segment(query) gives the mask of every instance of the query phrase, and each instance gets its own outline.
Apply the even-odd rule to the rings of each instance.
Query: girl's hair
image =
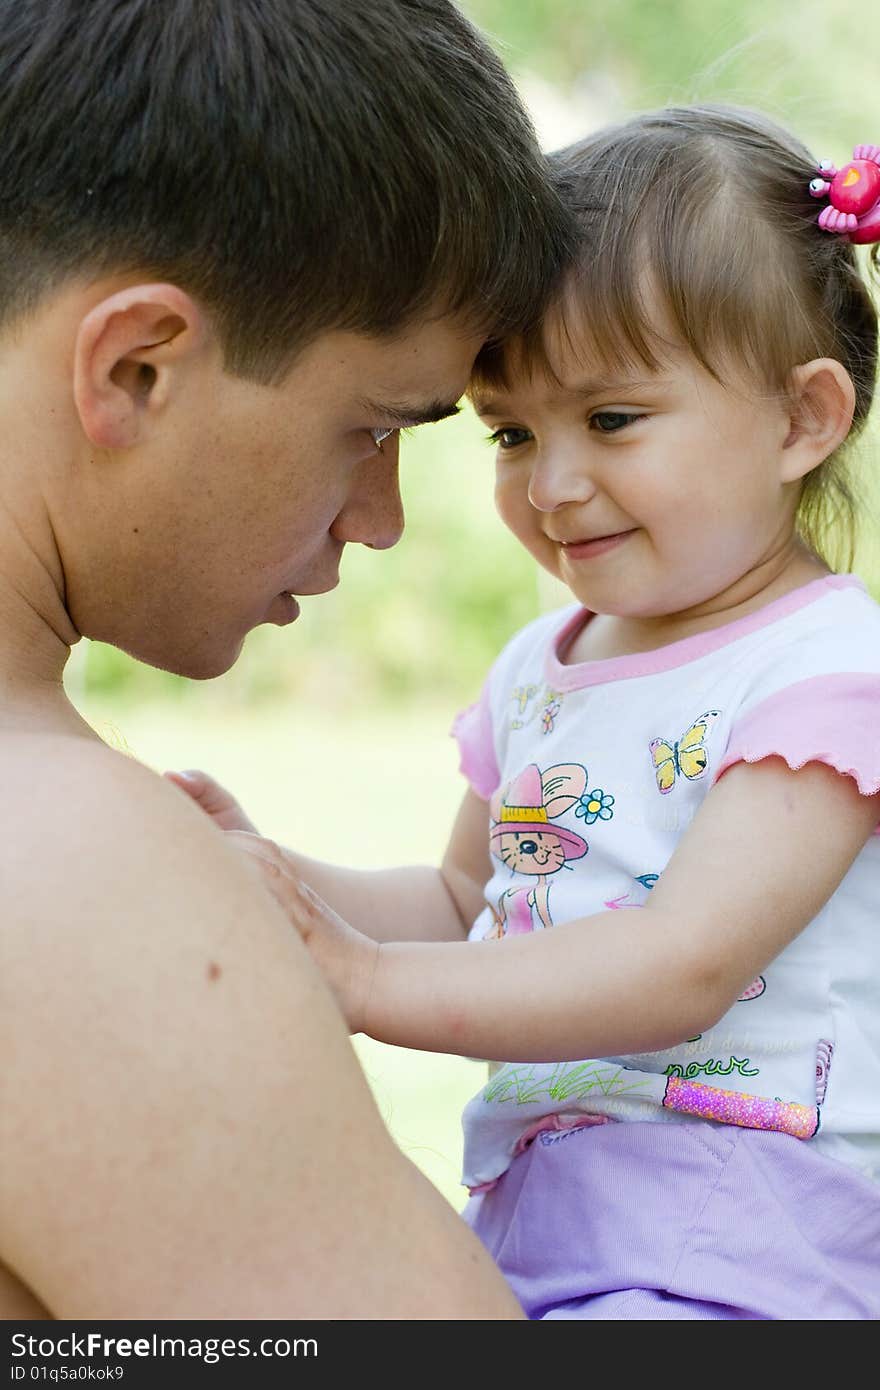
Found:
[[[554,182],[577,219],[581,239],[562,309],[578,306],[576,338],[612,369],[640,364],[657,369],[664,342],[646,303],[646,286],[658,293],[677,337],[719,381],[737,363],[774,392],[787,393],[793,367],[820,356],[839,360],[852,378],[856,399],[851,438],[863,424],[871,407],[877,366],[877,312],[849,241],[817,228],[818,207],[808,190],[817,162],[800,142],[759,112],[717,106],[664,109],[603,130],[550,158]],[[840,449],[804,480],[797,525],[806,542],[819,552],[841,548],[850,565],[854,546],[855,500]],[[477,384],[503,383],[510,357],[503,344],[485,349],[476,366]],[[516,363],[549,371],[546,348],[540,330],[516,342]],[[880,246],[872,247],[875,268]]]

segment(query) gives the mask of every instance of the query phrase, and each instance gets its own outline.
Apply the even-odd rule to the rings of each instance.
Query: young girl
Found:
[[[880,705],[880,611],[857,578],[832,573],[822,556],[832,522],[839,537],[853,508],[841,448],[867,418],[877,365],[877,319],[852,249],[880,191],[880,147],[860,146],[843,174],[817,164],[793,138],[753,113],[714,108],[661,111],[592,137],[555,158],[556,177],[579,215],[583,246],[560,301],[539,334],[485,351],[470,394],[497,447],[497,504],[503,520],[576,601],[526,626],[496,659],[479,699],[455,724],[469,787],[441,868],[364,873],[329,868],[244,836],[331,982],[352,1029],[394,1044],[493,1059],[499,1065],[465,1112],[465,1179],[474,1195],[466,1213],[533,1319],[864,1319],[880,1317]],[[253,829],[229,796],[198,773],[187,788],[226,829]],[[857,183],[864,194],[857,214],[839,206]]]

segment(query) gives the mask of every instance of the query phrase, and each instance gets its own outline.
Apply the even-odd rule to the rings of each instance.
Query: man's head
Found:
[[[231,370],[264,382],[282,373],[300,347],[328,328],[388,334],[437,305],[464,313],[487,335],[534,317],[559,261],[563,232],[558,203],[546,184],[530,126],[500,62],[448,0],[57,0],[0,0],[0,324],[8,322],[71,276],[135,270],[184,288],[211,312]]]
[[[250,627],[288,614],[281,591],[310,593],[333,587],[344,542],[392,545],[401,531],[396,437],[377,450],[370,433],[451,413],[482,340],[535,323],[568,249],[568,222],[548,184],[530,125],[499,62],[455,8],[443,0],[95,0],[0,0],[0,372],[6,420],[40,421],[41,481],[52,551],[43,560],[77,632],[122,646],[144,660],[189,675],[212,676],[231,666]]]

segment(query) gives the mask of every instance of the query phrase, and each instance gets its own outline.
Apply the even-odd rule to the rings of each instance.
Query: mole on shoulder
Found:
[[[206,973],[209,981],[213,982],[217,980],[221,977],[222,973],[221,967],[216,962],[212,961],[208,964]]]

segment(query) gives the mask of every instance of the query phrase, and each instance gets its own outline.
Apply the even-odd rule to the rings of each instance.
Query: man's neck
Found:
[[[64,691],[63,673],[72,645],[79,637],[65,609],[60,586],[37,546],[12,521],[9,511],[0,509],[0,728],[68,728],[80,722]]]

